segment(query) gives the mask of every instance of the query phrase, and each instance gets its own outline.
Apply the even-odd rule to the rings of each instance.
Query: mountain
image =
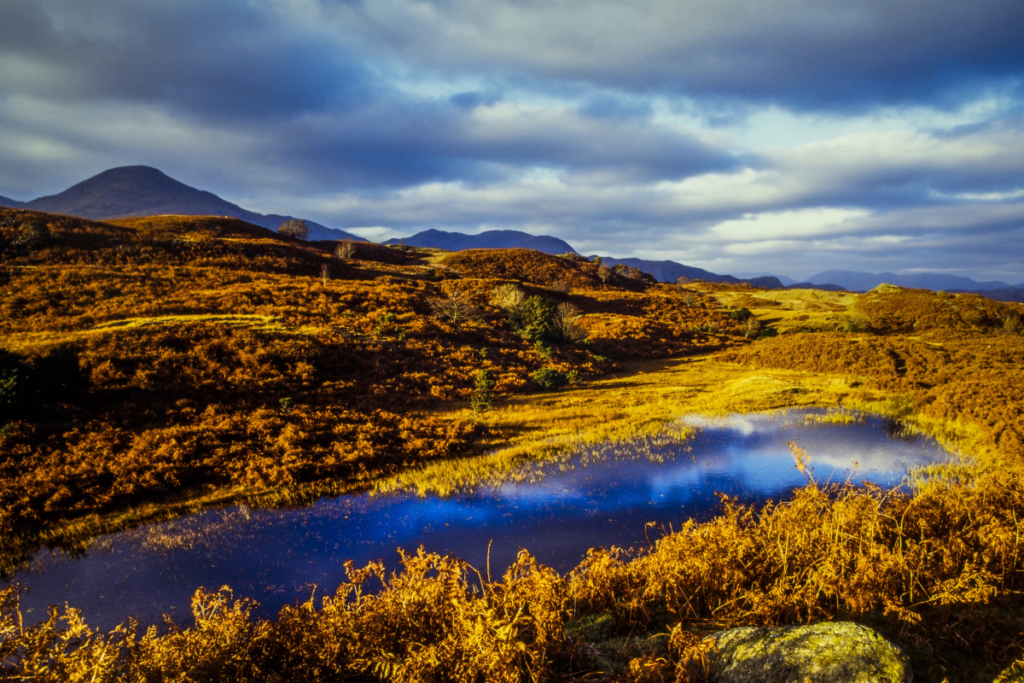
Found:
[[[28,202],[18,202],[0,197],[0,205],[70,215],[94,220],[155,215],[214,215],[235,217],[256,225],[274,230],[291,217],[276,214],[264,215],[246,210],[211,193],[193,188],[171,178],[157,169],[145,166],[130,166],[110,169],[88,179],[56,195],[42,197]],[[365,240],[352,234],[307,221],[311,240]]]
[[[808,282],[793,283],[785,286],[786,289],[815,289],[825,291],[848,291],[847,288],[838,285],[825,283],[819,284]]]
[[[893,273],[870,273],[850,271],[834,270],[822,272],[811,277],[808,281],[815,284],[833,283],[854,291],[868,291],[883,283],[904,287],[928,289],[935,291],[943,290],[976,291],[996,290],[1010,288],[1009,284],[999,281],[978,282],[966,277],[934,273],[923,273],[911,275],[900,275]]]
[[[969,292],[968,293],[979,294],[990,299],[998,301],[1024,303],[1024,282],[1022,284],[1010,287]],[[952,292],[963,291],[965,290],[946,290]]]
[[[24,203],[13,200],[3,196],[0,196],[0,206],[11,208],[25,208]]]
[[[532,249],[549,254],[558,255],[575,251],[569,244],[562,240],[551,236],[537,236],[514,230],[488,230],[473,236],[456,232],[448,232],[431,229],[400,239],[392,239],[383,243],[387,245],[395,245],[400,243],[408,246],[434,248],[456,251],[484,248],[521,248]]]
[[[778,289],[783,288],[782,282],[774,276],[767,276],[752,278],[739,278],[729,275],[719,275],[703,269],[682,264],[672,261],[654,261],[635,258],[618,259],[610,257],[600,257],[603,263],[613,266],[621,264],[629,266],[651,274],[660,282],[674,282],[680,277],[686,277],[690,279],[701,279],[709,282],[730,283],[746,283],[753,286],[771,289]]]

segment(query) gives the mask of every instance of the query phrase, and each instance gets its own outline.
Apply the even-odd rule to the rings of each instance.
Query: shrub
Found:
[[[733,319],[741,321],[745,321],[751,318],[752,314],[750,310],[744,307],[743,307],[736,310],[730,311],[730,315]]]
[[[692,292],[686,291],[681,294],[681,301],[685,307],[694,307],[698,305],[699,301],[698,297]]]
[[[480,370],[477,374],[475,381],[475,387],[471,397],[471,406],[474,413],[483,413],[488,411],[493,408],[493,398],[492,391],[496,383],[490,370],[485,368]]]
[[[507,283],[496,287],[492,290],[490,302],[496,307],[505,310],[513,309],[523,303],[527,299],[526,295],[521,288],[514,284]]]
[[[533,372],[531,376],[534,382],[543,389],[554,390],[558,389],[564,386],[567,382],[566,376],[550,368],[544,367]]]
[[[346,261],[350,259],[354,256],[356,248],[355,243],[351,241],[342,241],[336,246],[335,255],[339,260]]]
[[[532,342],[543,340],[549,336],[549,329],[557,311],[555,303],[545,298],[538,296],[532,296],[509,310],[509,322],[513,330],[525,339]]]
[[[565,252],[567,253],[559,254],[559,258],[574,262],[583,263],[589,263],[587,258],[575,252]]]
[[[578,370],[574,369],[567,372],[565,376],[568,383],[574,385],[581,383],[583,380],[583,376]]]
[[[469,294],[465,292],[453,292],[443,299],[432,299],[428,302],[437,317],[446,319],[457,325],[463,322],[480,318],[480,312],[471,304]]]
[[[25,368],[20,356],[0,348],[0,416],[14,410],[18,402],[18,394],[25,375]]]
[[[587,337],[587,331],[577,323],[582,317],[582,313],[579,308],[570,303],[562,303],[557,307],[549,325],[552,338],[562,343],[575,344],[584,341]]]
[[[307,221],[300,219],[288,219],[281,224],[277,230],[278,233],[302,240],[308,239],[309,231]]]
[[[28,251],[33,251],[47,246],[52,242],[53,238],[52,232],[48,224],[40,220],[33,220],[24,225],[26,232],[17,242],[17,245]]]
[[[761,333],[763,325],[756,317],[751,316],[747,318],[743,328],[743,334],[745,338],[758,337]]]
[[[553,291],[567,295],[571,293],[572,289],[571,285],[568,281],[563,279],[559,279],[554,281],[549,288]]]

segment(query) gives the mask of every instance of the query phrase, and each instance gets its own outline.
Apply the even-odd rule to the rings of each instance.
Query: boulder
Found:
[[[891,643],[870,628],[850,622],[825,622],[819,624],[770,628],[742,627],[719,632],[713,636],[718,651],[710,663],[710,679],[712,683],[871,683],[911,683],[912,675],[908,659],[899,647]]]

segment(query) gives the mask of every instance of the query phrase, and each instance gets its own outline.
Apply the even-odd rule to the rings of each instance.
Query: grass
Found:
[[[404,471],[374,483],[374,489],[383,492],[405,489],[444,495],[482,485],[492,485],[535,477],[535,465],[578,458],[581,453],[593,453],[595,444],[618,444],[629,447],[617,449],[642,454],[658,443],[685,441],[692,431],[680,425],[679,418],[685,415],[712,417],[799,407],[840,407],[823,415],[807,416],[810,421],[848,424],[857,421],[861,412],[898,419],[906,418],[898,393],[865,390],[855,387],[857,379],[831,374],[749,368],[716,361],[713,356],[664,361],[649,361],[627,364],[625,373],[555,393],[508,397],[481,419],[491,428],[490,435],[476,444],[479,455],[436,462]],[[922,418],[908,422],[908,428],[935,437],[952,452],[989,453],[989,462],[995,457],[982,445],[981,430],[972,426]],[[952,477],[954,472],[962,473],[962,465],[935,465],[919,475]]]

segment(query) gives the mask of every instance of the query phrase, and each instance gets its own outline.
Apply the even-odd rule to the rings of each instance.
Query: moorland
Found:
[[[71,605],[32,625],[21,618],[17,585],[0,592],[0,651],[4,675],[39,680],[616,680],[649,681],[701,680],[708,648],[702,636],[728,626],[850,619],[870,625],[906,648],[918,681],[991,680],[1004,670],[1024,671],[1024,571],[1019,524],[1024,510],[1024,415],[1021,408],[1024,306],[970,295],[882,286],[863,294],[705,283],[660,284],[636,270],[526,250],[440,250],[346,242],[305,242],[230,218],[162,216],[100,222],[23,210],[0,210],[0,566],[8,573],[44,544],[85,551],[96,535],[217,505],[297,505],[328,495],[393,486],[397,476],[443,494],[533,458],[554,457],[574,444],[656,434],[676,416],[816,405],[880,414],[938,438],[963,454],[963,461],[922,472],[910,492],[810,483],[787,500],[752,509],[723,498],[721,515],[706,523],[689,522],[641,552],[597,548],[565,576],[537,564],[526,549],[503,577],[484,577],[456,558],[411,551],[393,576],[377,564],[350,568],[349,580],[329,597],[287,607],[272,621],[252,616],[253,603],[225,589],[196,591],[193,624],[140,631],[130,622],[108,634],[90,629]]]

